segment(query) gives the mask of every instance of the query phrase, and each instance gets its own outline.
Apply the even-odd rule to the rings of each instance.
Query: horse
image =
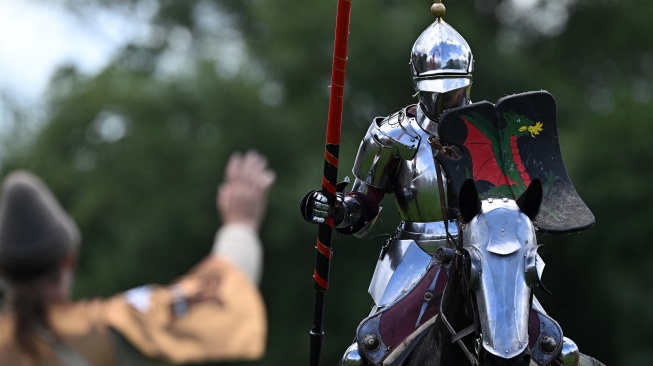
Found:
[[[441,263],[447,266],[449,279],[442,295],[440,312],[431,328],[410,353],[403,365],[412,366],[484,365],[489,366],[528,366],[531,362],[531,352],[529,348],[529,315],[533,298],[533,287],[541,284],[536,266],[538,246],[532,221],[537,213],[542,199],[542,186],[539,180],[534,180],[523,194],[516,200],[501,198],[479,200],[474,181],[468,180],[462,185],[459,197],[459,206],[462,223],[456,248],[441,248],[436,255]]]

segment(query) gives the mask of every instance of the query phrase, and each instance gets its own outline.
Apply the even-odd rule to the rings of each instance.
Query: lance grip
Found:
[[[346,65],[351,4],[351,0],[338,0],[337,7],[334,48],[329,103],[322,184],[322,194],[327,198],[328,204],[332,206],[335,202],[340,138],[341,129]],[[323,339],[322,322],[324,306],[324,298],[329,286],[329,271],[332,248],[333,219],[329,216],[323,224],[319,224],[316,246],[316,256],[314,274],[313,273],[315,296],[313,326],[310,332],[310,366],[316,366],[320,365],[320,359]]]

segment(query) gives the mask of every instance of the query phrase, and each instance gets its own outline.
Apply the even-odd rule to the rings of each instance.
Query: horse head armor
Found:
[[[537,243],[532,219],[537,214],[542,196],[542,185],[535,179],[528,189],[517,201],[506,198],[479,200],[474,182],[469,180],[462,187],[460,196],[461,215],[466,223],[462,232],[463,249],[469,256],[468,279],[468,289],[475,294],[482,336],[481,341],[484,349],[495,356],[503,358],[512,358],[524,352],[529,342],[529,316],[532,298],[532,287],[540,285],[539,276],[542,268],[538,269]]]

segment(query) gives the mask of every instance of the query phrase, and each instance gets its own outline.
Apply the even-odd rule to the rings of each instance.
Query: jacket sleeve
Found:
[[[265,308],[259,291],[247,276],[230,261],[215,255],[210,256],[170,286],[143,286],[109,299],[104,314],[107,324],[144,355],[174,363],[191,363],[258,359],[264,354],[267,329]]]
[[[228,260],[241,270],[254,284],[258,285],[261,277],[263,257],[263,247],[256,231],[247,225],[234,223],[223,225],[216,234],[212,251],[212,255],[217,255]]]

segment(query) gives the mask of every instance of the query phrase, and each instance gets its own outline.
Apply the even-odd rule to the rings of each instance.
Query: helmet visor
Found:
[[[456,89],[462,88],[471,85],[471,75],[466,76],[445,77],[433,78],[414,78],[415,89],[418,91],[432,92],[439,93],[444,93]]]

